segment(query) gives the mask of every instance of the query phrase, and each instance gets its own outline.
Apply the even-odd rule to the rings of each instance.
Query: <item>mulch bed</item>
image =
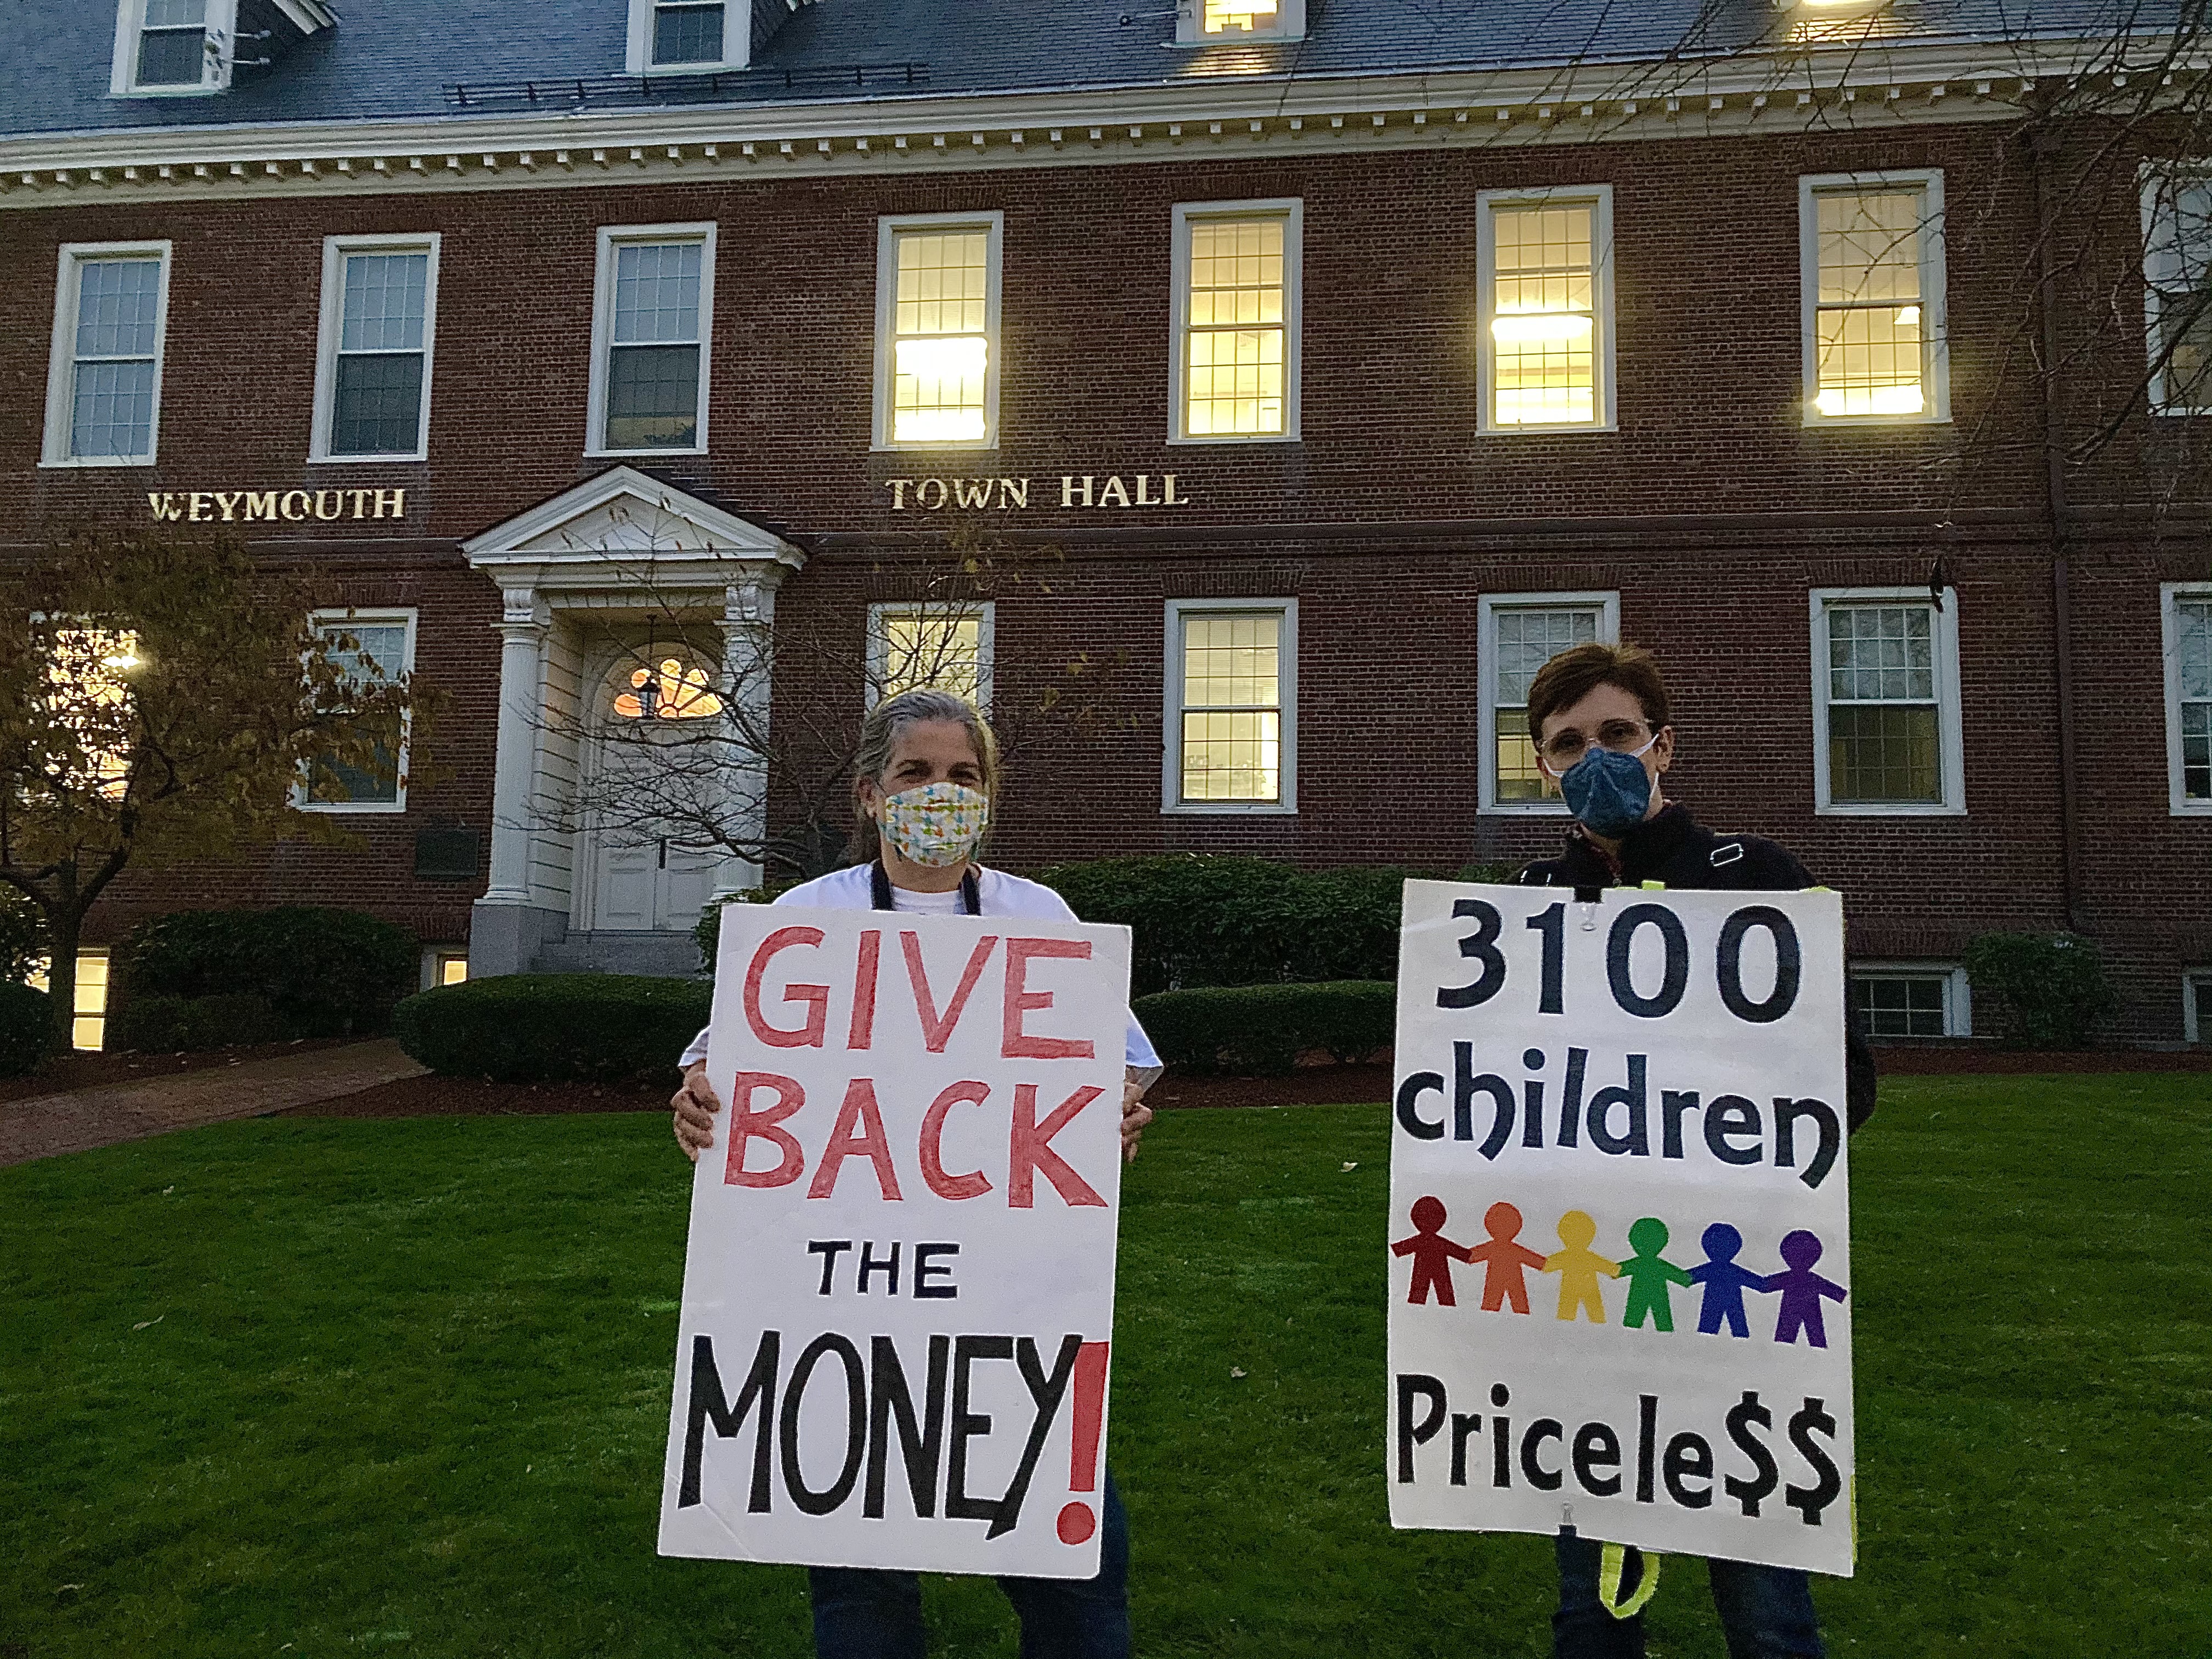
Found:
[[[673,1082],[609,1084],[571,1082],[527,1084],[428,1074],[381,1085],[357,1093],[293,1108],[279,1116],[398,1117],[560,1114],[668,1110]]]
[[[335,1047],[357,1039],[332,1037],[231,1047],[173,1054],[126,1053],[75,1053],[51,1057],[37,1071],[25,1075],[0,1077],[0,1103],[89,1088],[131,1083]]]

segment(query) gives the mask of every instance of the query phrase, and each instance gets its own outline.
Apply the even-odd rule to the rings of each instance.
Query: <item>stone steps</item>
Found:
[[[682,978],[700,977],[697,945],[690,932],[570,932],[563,939],[542,945],[531,963],[532,971],[544,973],[607,973]]]

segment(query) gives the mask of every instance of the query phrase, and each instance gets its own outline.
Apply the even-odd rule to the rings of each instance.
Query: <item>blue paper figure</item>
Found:
[[[1842,1302],[1847,1294],[1844,1288],[1812,1270],[1823,1253],[1824,1245],[1815,1234],[1805,1230],[1794,1230],[1783,1239],[1778,1250],[1788,1269],[1764,1279],[1763,1290],[1780,1292],[1782,1298],[1775,1340],[1791,1344],[1802,1329],[1810,1346],[1821,1348],[1827,1346],[1821,1304],[1823,1298]]]
[[[1724,1320],[1732,1335],[1747,1339],[1748,1330],[1742,1297],[1745,1289],[1765,1291],[1771,1285],[1766,1277],[1741,1267],[1734,1260],[1744,1243],[1739,1230],[1726,1223],[1714,1223],[1705,1230],[1700,1241],[1709,1260],[1689,1270],[1691,1281],[1705,1285],[1698,1328],[1700,1334],[1719,1334]]]

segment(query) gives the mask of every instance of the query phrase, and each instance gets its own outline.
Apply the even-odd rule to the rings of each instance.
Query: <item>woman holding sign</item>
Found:
[[[1065,901],[1048,887],[981,866],[973,858],[988,826],[998,783],[998,748],[989,725],[966,699],[945,690],[917,690],[885,699],[864,720],[855,761],[854,800],[859,844],[872,858],[786,891],[776,903],[823,908],[1076,920]],[[1003,1577],[998,1581],[1020,1615],[1024,1659],[1122,1659],[1131,1651],[1127,1598],[1127,1536],[1125,1513],[1109,1471],[1105,1478],[1100,1571],[1090,1581]],[[817,1566],[810,1570],[817,1653],[823,1659],[920,1659],[926,1649],[919,1581],[913,1572]],[[672,1101],[676,1138],[691,1160],[713,1145],[720,1103],[704,1073],[709,1033],[702,1030],[682,1057],[685,1079]],[[1133,1158],[1151,1112],[1140,1097],[1161,1066],[1142,1029],[1132,1019],[1127,1031],[1121,1133],[1124,1158]]]
[[[1666,801],[1660,783],[1677,752],[1667,691],[1655,659],[1641,648],[1593,643],[1552,657],[1532,682],[1527,700],[1529,729],[1541,769],[1559,787],[1575,819],[1561,856],[1529,864],[1518,883],[1587,890],[1650,884],[1684,889],[1790,890],[1814,884],[1799,860],[1776,843],[1753,836],[1722,837],[1698,824],[1684,806]],[[1714,1559],[1709,1562],[1712,1592],[1732,1659],[1818,1659],[1824,1650],[1804,1571]],[[1556,1540],[1562,1593],[1553,1621],[1555,1659],[1642,1659],[1645,1647],[1640,1613],[1615,1617],[1601,1592],[1604,1545],[1563,1533]],[[1855,1130],[1873,1110],[1875,1083],[1872,1053],[1855,1028],[1847,1048],[1849,1122]],[[1628,1548],[1614,1594],[1631,1599],[1645,1569],[1637,1551]]]

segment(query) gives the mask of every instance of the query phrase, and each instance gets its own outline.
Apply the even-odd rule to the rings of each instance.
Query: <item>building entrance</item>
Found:
[[[625,652],[603,684],[590,769],[592,811],[584,827],[580,927],[592,932],[689,932],[713,894],[721,856],[666,811],[683,798],[682,775],[709,723],[722,712],[711,667],[693,652],[665,649],[644,654]]]

